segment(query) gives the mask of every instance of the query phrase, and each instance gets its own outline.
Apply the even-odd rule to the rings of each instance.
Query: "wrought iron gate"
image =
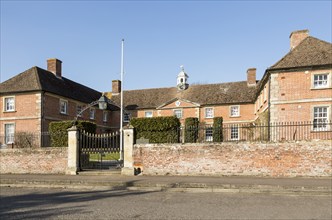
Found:
[[[79,156],[80,168],[81,170],[98,169],[113,169],[120,168],[121,165],[119,161],[120,151],[120,136],[119,132],[110,133],[104,134],[94,134],[88,133],[82,130],[79,135],[79,143],[80,151]]]

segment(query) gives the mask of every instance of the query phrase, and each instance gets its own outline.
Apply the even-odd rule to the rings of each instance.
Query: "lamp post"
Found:
[[[89,104],[78,113],[77,114],[76,116],[73,124],[75,125],[77,121],[79,116],[86,110],[93,106],[98,105],[98,107],[100,110],[104,110],[107,109],[107,104],[111,104],[117,106],[103,94],[102,95],[98,100],[94,101]]]

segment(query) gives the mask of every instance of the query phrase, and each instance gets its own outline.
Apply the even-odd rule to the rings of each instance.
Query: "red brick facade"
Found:
[[[307,29],[293,32],[290,37],[291,51],[273,66],[267,69],[261,81],[256,82],[256,68],[247,69],[247,81],[230,83],[193,86],[186,82],[188,76],[183,69],[178,76],[185,82],[187,86],[176,85],[172,88],[141,90],[125,91],[127,95],[124,100],[126,112],[132,117],[152,117],[177,115],[183,125],[187,117],[197,117],[202,124],[213,124],[213,117],[223,117],[225,123],[243,123],[259,121],[265,123],[275,122],[332,120],[332,73],[331,60],[328,53],[331,49],[331,44],[309,36]],[[77,114],[78,110],[84,108],[88,103],[54,93],[41,91],[37,92],[22,91],[18,92],[13,92],[0,93],[0,137],[5,135],[6,124],[14,124],[15,131],[25,131],[42,132],[48,130],[48,126],[51,121],[73,120]],[[119,128],[120,118],[119,111],[112,110],[105,113],[96,107],[91,107],[96,110],[94,119],[89,119],[89,108],[80,119],[94,121],[98,126],[98,132]],[[61,68],[61,61],[56,59],[48,59],[48,65],[49,71],[56,75],[57,79],[63,79]],[[117,103],[119,103],[121,84],[120,80],[113,80],[112,89],[107,96]],[[6,110],[5,98],[14,98],[14,109]],[[66,111],[61,113],[61,103],[66,103]],[[126,104],[127,100],[136,94],[132,102]],[[104,114],[108,114],[106,123],[103,119]],[[171,95],[163,94],[168,91]],[[246,93],[251,94],[245,97]]]

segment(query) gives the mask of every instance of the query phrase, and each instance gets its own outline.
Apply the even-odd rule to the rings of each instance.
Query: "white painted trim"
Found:
[[[204,110],[204,118],[209,119],[214,118],[214,107],[205,107]],[[206,110],[208,109],[212,109],[212,116],[211,117],[207,117]]]
[[[175,113],[175,111],[181,111],[181,118],[177,118],[179,119],[183,119],[184,117],[183,113],[183,109],[181,108],[177,108],[179,109],[173,109],[173,115],[177,117]]]
[[[240,105],[233,105],[229,106],[229,117],[232,118],[236,118],[241,117],[241,109]],[[239,115],[236,115],[232,116],[231,113],[231,108],[233,107],[238,107],[238,111]]]
[[[37,119],[41,119],[41,117],[36,116],[33,116],[29,117],[2,117],[1,116],[0,121],[15,120],[26,120]]]
[[[310,117],[311,121],[314,121],[314,108],[317,107],[326,107],[327,109],[327,120],[330,122],[332,118],[332,110],[331,112],[332,105],[330,104],[319,104],[317,105],[311,105],[310,108]],[[330,131],[331,129],[329,125],[326,130],[322,130],[325,131]],[[318,130],[314,130],[312,126],[311,130],[317,132],[315,131],[320,131]]]
[[[13,125],[14,127],[14,136],[16,132],[16,122],[8,122],[3,124],[4,138],[3,136],[4,139],[3,140],[5,144],[12,144],[10,143],[6,143],[6,125]],[[15,142],[15,135],[14,137],[14,144]]]
[[[104,122],[108,122],[109,118],[109,112],[107,111],[103,111],[102,114],[102,121]],[[106,121],[105,118],[105,113],[106,115]]]
[[[2,109],[4,113],[15,112],[16,112],[16,97],[15,95],[11,95],[9,96],[3,96],[3,109]],[[9,99],[7,98],[14,98],[14,109],[9,111],[6,111],[6,104],[5,99]]]
[[[331,71],[324,71],[326,72],[322,71],[324,72],[312,72],[311,75],[311,88],[309,89],[314,90],[319,90],[328,89],[332,88]],[[315,88],[314,85],[314,76],[316,75],[327,75],[327,86],[323,87],[319,87]]]
[[[148,110],[144,111],[144,118],[149,118],[153,117],[153,110]],[[147,113],[151,113],[151,117],[147,117],[146,114]]]
[[[156,108],[157,110],[160,109],[173,109],[173,107],[165,108],[163,107],[166,106],[174,102],[179,101],[188,103],[194,105],[194,106],[187,107],[183,107],[179,106],[179,107],[184,108],[188,108],[199,107],[200,105],[200,104],[193,102],[191,102],[191,101],[179,98],[176,98],[172,99],[162,104]]]
[[[281,104],[286,104],[301,103],[318,102],[327,102],[332,101],[332,98],[316,98],[314,99],[302,99],[298,100],[284,101],[271,101],[271,104],[276,104],[274,105]]]
[[[63,115],[68,115],[69,105],[69,104],[68,100],[64,99],[60,99],[59,102],[59,113]],[[66,107],[65,112],[62,112],[61,109],[61,104],[62,102],[66,103]]]

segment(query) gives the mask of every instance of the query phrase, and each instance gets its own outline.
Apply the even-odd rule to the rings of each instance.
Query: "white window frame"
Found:
[[[150,118],[153,117],[153,111],[145,111],[144,113],[144,117],[146,118]]]
[[[231,125],[230,128],[230,140],[231,140],[235,141],[240,139],[240,137],[239,126],[237,125]],[[234,138],[235,133],[236,135]],[[237,130],[232,130],[235,129]]]
[[[183,115],[183,110],[181,109],[177,109],[173,110],[174,117],[175,115],[178,119],[182,119]]]
[[[210,107],[206,107],[205,110],[205,118],[214,118],[214,108]]]
[[[15,103],[16,101],[15,96],[8,96],[3,98],[4,107],[3,111],[6,112],[14,112],[15,110],[16,103]],[[9,103],[8,100],[12,100],[13,101]]]
[[[96,110],[94,108],[90,108],[89,115],[89,119],[94,120],[95,120],[95,116]]]
[[[7,123],[5,124],[4,125],[5,136],[4,138],[5,140],[4,139],[5,144],[10,144],[14,143],[15,129],[15,123]],[[13,127],[10,129],[14,130],[9,134],[8,135],[8,130],[7,126],[9,126],[9,125]]]
[[[131,118],[131,114],[126,112],[124,112],[123,118],[123,122],[129,122]]]
[[[108,120],[108,111],[103,111],[103,122],[107,122]]]
[[[76,109],[76,116],[81,117],[82,117],[82,113],[80,114],[78,114],[82,111],[83,107],[82,105],[77,104]]]
[[[64,114],[67,115],[68,113],[68,101],[63,99],[60,99],[59,104],[59,110],[60,114]],[[64,110],[63,108],[64,106]]]
[[[240,106],[238,105],[232,105],[234,106],[230,106],[229,110],[230,112],[229,111],[230,117],[240,117]],[[233,115],[232,112],[232,108],[237,108],[238,110],[238,111],[237,115]]]
[[[327,72],[324,72],[320,73],[313,73],[312,76],[312,89],[322,89],[331,88],[331,73]],[[320,76],[325,76],[326,74],[326,84],[324,85],[320,84],[322,85],[315,85],[316,79],[315,81],[315,77]],[[323,81],[319,79],[316,81],[321,82]]]
[[[330,128],[328,124],[331,119],[331,107],[328,105],[319,105],[317,106],[313,106],[312,109],[312,118],[313,124],[312,131],[326,131],[330,130]],[[318,109],[316,110],[324,108],[326,109],[326,112],[320,112],[320,114],[314,110]],[[326,115],[321,115],[324,114]],[[317,122],[318,120],[318,124]]]

